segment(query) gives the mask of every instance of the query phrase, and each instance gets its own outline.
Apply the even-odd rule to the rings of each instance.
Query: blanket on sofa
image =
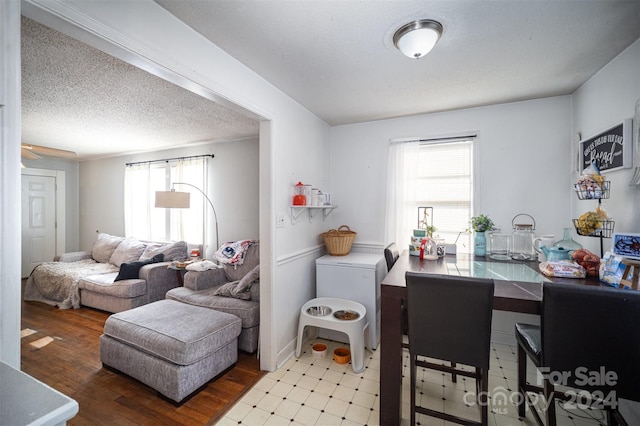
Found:
[[[99,263],[92,259],[86,259],[74,262],[46,262],[39,265],[33,270],[26,283],[23,296],[25,301],[37,301],[57,306],[61,309],[80,308],[80,296],[78,287],[79,279],[91,275],[117,272],[119,268],[109,263]]]

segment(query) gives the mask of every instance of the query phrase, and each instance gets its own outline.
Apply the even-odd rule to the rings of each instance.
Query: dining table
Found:
[[[410,255],[408,250],[404,250],[381,283],[381,321],[380,340],[382,347],[380,362],[385,367],[380,369],[380,424],[392,426],[401,424],[403,335],[402,328],[402,312],[406,302],[407,293],[405,277],[406,272],[463,276],[494,279],[494,310],[540,315],[543,282],[560,282],[584,285],[600,285],[596,278],[577,279],[563,278],[549,278],[539,272],[537,260],[493,260],[488,256],[477,256],[461,253],[442,256],[435,260],[421,259],[417,256]]]

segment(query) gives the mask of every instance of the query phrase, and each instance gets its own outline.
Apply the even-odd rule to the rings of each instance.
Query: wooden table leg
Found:
[[[183,275],[183,270],[180,269],[176,269],[177,279],[179,286],[184,286]]]
[[[387,285],[381,285],[381,357],[380,380],[380,424],[389,426],[400,425],[402,416],[401,407],[402,383],[402,351],[401,306],[402,299],[406,296],[406,288]]]

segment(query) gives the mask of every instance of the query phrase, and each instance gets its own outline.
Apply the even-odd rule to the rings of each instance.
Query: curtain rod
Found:
[[[198,158],[202,158],[207,157],[214,158],[214,154],[208,154],[204,155],[198,155],[183,157],[178,157],[166,159],[153,160],[127,163],[124,165],[129,166],[143,164],[148,164],[160,162],[167,162],[171,161],[184,160]]]
[[[435,138],[425,139],[419,139],[418,142],[433,142],[442,141],[463,140],[472,139],[478,136],[476,135],[478,134],[473,134],[469,135],[456,136],[448,137]]]
[[[472,139],[477,137],[477,134],[467,134],[469,135],[464,135],[447,137],[443,137],[422,139],[408,139],[410,138],[405,139],[393,140],[391,142],[392,144],[401,143],[436,143],[441,142],[462,141]]]

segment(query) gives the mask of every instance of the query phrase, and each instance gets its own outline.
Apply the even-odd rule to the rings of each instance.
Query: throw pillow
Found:
[[[139,259],[145,248],[145,244],[134,238],[128,237],[119,244],[111,256],[109,262],[115,266],[119,266],[123,263],[133,262]]]
[[[249,300],[251,296],[250,292],[247,291],[238,293],[235,291],[239,281],[229,282],[224,284],[219,287],[214,291],[214,295],[224,297],[228,297],[240,299],[245,300]]]
[[[139,272],[142,267],[148,264],[162,262],[163,260],[163,254],[159,254],[148,260],[140,261],[140,260],[132,262],[126,263],[127,262],[120,264],[120,270],[114,281],[117,281],[131,279],[137,279],[139,276]]]
[[[164,254],[164,261],[168,261],[183,260],[189,258],[188,247],[187,243],[183,241],[173,243],[148,245],[140,257],[140,260],[147,260],[158,254]]]
[[[124,239],[123,237],[118,237],[110,235],[104,233],[100,233],[97,237],[93,245],[92,250],[92,258],[96,261],[102,263],[109,263],[111,257],[113,253],[118,246]]]
[[[260,275],[259,271],[260,267],[258,264],[239,281],[236,290],[237,293],[246,292],[250,291],[251,286],[255,281],[259,279]]]

